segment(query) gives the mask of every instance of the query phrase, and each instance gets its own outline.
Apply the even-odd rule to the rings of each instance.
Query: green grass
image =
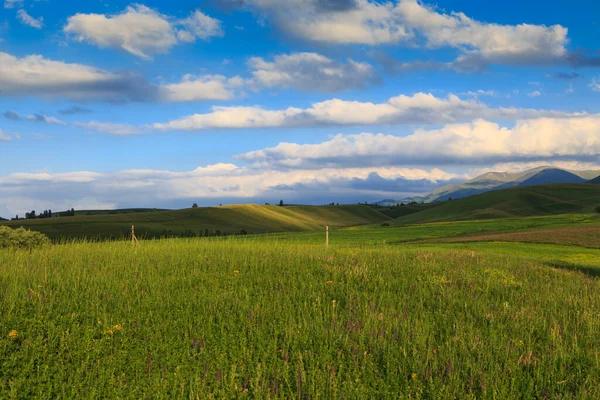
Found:
[[[496,219],[501,218],[552,215],[568,213],[586,213],[593,212],[594,207],[600,204],[600,185],[584,184],[555,184],[524,187],[493,191],[462,199],[453,200],[441,203],[432,208],[396,219],[392,224],[410,224],[450,220]]]
[[[299,206],[283,207],[273,206],[242,205],[212,208],[198,208],[173,211],[165,211],[142,213],[65,217],[46,219],[11,221],[2,223],[12,227],[23,227],[44,233],[52,239],[67,238],[112,238],[127,237],[131,231],[131,225],[135,224],[137,237],[150,238],[167,235],[202,235],[206,229],[212,235],[217,229],[222,234],[238,234],[242,229],[249,233],[290,232],[321,230],[328,224],[333,227],[345,227],[387,221],[388,217],[367,206],[361,205],[321,207]]]
[[[480,219],[380,226],[391,218],[367,206],[317,207],[242,206],[122,215],[84,216],[30,222],[29,226],[75,236],[120,228],[134,219],[139,232],[145,228],[151,237],[156,229],[188,229],[196,224],[226,230],[248,229],[250,233],[285,231],[277,233],[221,238],[142,240],[138,247],[125,242],[72,242],[31,250],[0,249],[0,398],[351,398],[474,398],[600,398],[600,296],[600,252],[591,245],[597,243],[600,215],[590,213],[550,215],[564,206],[550,208],[536,196],[556,199],[561,197],[551,186],[535,188],[536,210],[549,215],[490,219],[482,207],[461,210]],[[534,241],[549,236],[560,244],[487,242],[440,243],[446,241],[506,234]],[[585,191],[592,185],[579,185],[567,211],[587,210]],[[531,191],[512,193],[514,201],[531,203]],[[402,218],[410,218],[459,203],[451,201]],[[324,248],[325,224],[331,225],[330,249]]]
[[[333,229],[330,233],[330,242],[335,245],[356,246],[366,245],[397,244],[452,238],[467,238],[474,235],[497,233],[532,232],[553,228],[598,226],[600,232],[600,214],[595,214],[568,214],[532,217],[492,219],[465,221],[447,221],[408,225],[393,225],[389,227],[381,227],[380,224],[340,229]],[[262,240],[299,242],[306,243],[324,243],[325,234],[322,230],[315,232],[291,233],[280,233],[265,235]]]
[[[596,336],[600,328],[600,282],[594,274],[600,270],[591,250],[562,246],[528,246],[471,244],[467,245],[333,246],[327,251],[321,244],[270,242],[255,237],[243,239],[184,239],[143,242],[138,248],[121,242],[67,244],[31,251],[0,251],[0,398],[208,398],[459,398],[598,398],[600,394],[600,350]],[[587,269],[564,268],[551,262],[578,263]]]

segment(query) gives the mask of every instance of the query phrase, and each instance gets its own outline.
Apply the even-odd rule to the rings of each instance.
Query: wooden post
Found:
[[[326,226],[326,246],[328,249],[329,245],[329,226]]]
[[[135,235],[134,225],[132,225],[132,233],[131,231],[132,239],[132,244],[134,247],[136,243],[139,243]]]

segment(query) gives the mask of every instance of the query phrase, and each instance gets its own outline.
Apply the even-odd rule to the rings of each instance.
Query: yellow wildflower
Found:
[[[416,373],[412,373],[411,376],[412,380],[416,380],[417,379],[417,375]]]
[[[11,330],[9,333],[9,337],[12,339],[16,339],[18,336],[19,335],[17,330]]]
[[[116,331],[121,331],[122,328],[121,325],[117,324],[115,326],[114,324],[113,330]]]
[[[327,283],[325,284],[329,285],[333,284],[333,281],[330,280],[325,282]]]
[[[107,335],[112,335],[113,333],[113,331],[114,330],[110,329],[105,332]]]
[[[241,272],[239,270],[235,270],[234,273],[234,274],[238,274]]]

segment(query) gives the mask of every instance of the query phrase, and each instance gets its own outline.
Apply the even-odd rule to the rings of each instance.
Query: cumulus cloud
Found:
[[[400,197],[431,190],[442,185],[465,179],[461,176],[436,169],[428,170],[404,168],[359,168],[280,171],[239,166],[232,164],[217,164],[198,168],[194,171],[182,172],[147,170],[129,170],[113,173],[76,172],[57,174],[44,173],[32,174],[12,174],[0,178],[0,199],[14,214],[40,208],[63,209],[73,207],[84,209],[98,204],[113,205],[109,207],[189,207],[192,202],[207,204],[234,202],[254,202],[277,201],[283,196],[288,202],[318,203],[336,201],[342,202],[372,201],[387,197]]]
[[[429,69],[451,68],[465,70],[479,69],[490,63],[526,65],[544,64],[561,60],[570,64],[591,62],[585,56],[570,53],[566,50],[568,29],[560,25],[549,26],[528,24],[506,25],[477,21],[458,11],[446,13],[417,0],[379,1],[371,0],[334,1],[304,0],[289,0],[283,8],[278,0],[246,0],[242,1],[220,0],[234,7],[246,7],[257,11],[267,18],[273,20],[280,29],[305,40],[342,44],[361,44],[365,45],[400,44],[430,48],[452,47],[462,52],[455,61],[450,63],[423,62],[403,63],[395,68],[406,70],[422,67]]]
[[[152,54],[162,54],[166,53],[179,42],[192,42],[199,38],[205,40],[215,36],[222,36],[221,22],[204,14],[198,10],[194,11],[188,18],[176,20],[141,4],[134,4],[126,8],[122,13],[114,15],[96,14],[79,14],[69,17],[67,24],[64,28],[64,32],[72,36],[75,40],[88,42],[102,48],[118,48],[145,59],[150,59]]]
[[[593,91],[600,92],[600,80],[599,80],[596,78],[595,77],[589,85],[588,85]]]
[[[17,16],[19,20],[22,24],[27,25],[36,29],[40,29],[44,26],[43,23],[43,17],[35,18],[29,15],[25,10],[21,9],[17,12]]]
[[[23,96],[64,97],[77,101],[144,102],[170,102],[212,100],[225,100],[235,97],[235,90],[243,86],[243,79],[236,77],[228,79],[222,76],[215,75],[195,76],[186,74],[180,82],[160,85],[149,82],[140,76],[129,73],[115,73],[91,67],[86,65],[50,60],[38,55],[33,55],[21,58],[0,52],[0,96]]]
[[[259,57],[253,57],[249,59],[248,64],[252,71],[254,82],[257,86],[271,88],[275,87],[282,88],[293,88],[305,91],[337,92],[350,89],[361,89],[370,84],[379,82],[380,78],[371,65],[363,62],[357,62],[349,58],[345,64],[316,53],[306,53],[281,54],[274,57],[272,62]]]
[[[143,101],[148,97],[156,97],[157,88],[135,75],[119,74],[112,73],[81,64],[49,60],[39,55],[34,55],[18,58],[9,54],[0,52],[0,86],[2,90],[0,96],[15,95],[25,96],[30,95],[46,97],[65,97],[77,100]]]
[[[180,83],[165,84],[161,87],[162,95],[165,101],[181,102],[185,102],[209,100],[229,100],[236,97],[236,90],[240,88],[244,85],[244,80],[239,77],[229,78],[219,75],[211,75],[197,76],[189,74],[183,77]]]
[[[528,96],[533,98],[541,96],[543,94],[540,91],[536,90],[534,91],[533,91],[527,94]]]
[[[386,103],[372,103],[334,99],[313,104],[310,108],[304,109],[291,107],[280,110],[271,110],[258,107],[213,107],[210,113],[196,114],[168,122],[154,124],[154,128],[160,130],[195,130],[232,128],[306,127],[332,125],[365,125],[388,124],[429,123],[445,123],[485,118],[490,119],[497,118],[534,118],[544,116],[566,116],[566,113],[541,110],[506,108],[491,108],[475,99],[463,100],[453,94],[445,98],[438,98],[431,94],[418,93],[412,96],[403,95],[391,98]]]
[[[508,128],[495,123],[480,119],[470,123],[458,124],[450,124],[436,130],[417,130],[411,135],[402,137],[390,135],[365,133],[356,135],[338,135],[326,142],[318,144],[308,144],[282,143],[275,147],[246,153],[238,157],[249,163],[285,169],[294,168],[304,168],[341,167],[349,165],[403,165],[488,164],[493,162],[547,160],[566,158],[573,160],[583,160],[600,156],[600,114],[573,118],[541,118],[518,121],[514,127]]]

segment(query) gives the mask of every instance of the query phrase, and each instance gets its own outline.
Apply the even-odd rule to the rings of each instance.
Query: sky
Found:
[[[549,1],[409,0],[285,0],[127,1],[0,0],[0,75],[0,217],[15,217],[31,210],[104,209],[133,207],[178,208],[238,203],[326,204],[400,199],[466,180],[488,171],[519,171],[542,164],[574,169],[600,169],[600,50],[596,47],[600,33],[600,3],[591,0]]]

